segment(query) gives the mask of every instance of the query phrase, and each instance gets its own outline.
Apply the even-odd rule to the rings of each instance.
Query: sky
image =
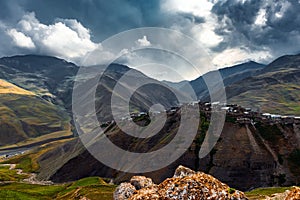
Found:
[[[300,0],[266,0],[262,1],[256,0],[108,0],[43,0],[0,0],[0,57],[24,54],[34,54],[55,56],[80,65],[87,65],[96,63],[85,63],[84,59],[93,51],[98,50],[102,52],[104,56],[98,59],[96,64],[100,64],[117,55],[106,49],[102,42],[121,32],[144,27],[157,27],[166,28],[181,32],[191,38],[201,46],[207,53],[212,66],[208,66],[199,59],[198,65],[203,73],[212,69],[230,66],[251,60],[262,63],[268,63],[280,56],[287,54],[295,54],[300,53],[300,7]],[[183,79],[191,80],[198,77],[200,73],[192,72],[185,67],[185,61],[170,58],[168,63],[161,63],[160,53],[152,51],[136,52],[132,53],[130,48],[122,49],[128,53],[118,60],[132,67],[137,68],[148,75],[161,80],[179,81]],[[151,47],[153,43],[147,35],[138,37],[132,45],[141,48]],[[171,42],[180,44],[182,48],[186,48],[187,53],[196,54],[176,40]],[[180,74],[182,76],[175,78],[174,73]]]

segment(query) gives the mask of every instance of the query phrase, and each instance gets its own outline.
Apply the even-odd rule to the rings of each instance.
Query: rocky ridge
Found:
[[[121,183],[116,189],[114,193],[114,200],[143,200],[150,199],[152,200],[165,199],[169,200],[174,199],[183,199],[181,200],[190,199],[218,199],[245,200],[247,199],[243,192],[230,188],[229,186],[221,182],[212,176],[206,174],[202,172],[196,172],[190,169],[183,166],[179,166],[176,170],[174,176],[171,178],[169,178],[157,185],[152,182],[152,180],[143,176],[133,176],[129,183]]]

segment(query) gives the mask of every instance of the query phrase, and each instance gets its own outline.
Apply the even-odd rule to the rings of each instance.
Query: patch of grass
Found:
[[[9,190],[2,190],[1,188],[0,193],[0,199],[7,200],[11,199],[18,200],[33,200],[44,199],[40,197],[36,197],[32,196],[29,194],[21,192]]]
[[[113,194],[114,189],[115,190],[116,186],[112,185],[108,185],[104,180],[98,177],[88,177],[77,181],[69,185],[65,190],[61,192],[57,195],[57,199],[76,199],[80,198],[84,196],[88,198],[94,200],[92,199],[98,200],[96,199],[107,200],[112,200]]]
[[[106,182],[100,178],[98,177],[86,177],[88,178],[84,178],[77,181],[73,183],[71,187],[75,187],[93,185],[106,185]]]
[[[231,194],[235,193],[236,190],[233,188],[229,188],[228,191],[229,194]]]
[[[249,90],[237,96],[235,96],[229,100],[232,103],[237,103],[244,107],[261,108],[263,112],[276,113],[283,115],[300,115],[300,109],[299,102],[300,96],[299,89],[300,91],[300,86],[296,84],[284,83],[272,85],[271,84],[266,86],[262,88],[258,88],[254,90]]]
[[[10,199],[6,196],[12,196],[14,200],[15,199],[54,199],[58,193],[64,190],[66,186],[62,185],[45,186],[39,185],[35,185],[23,183],[11,183],[4,185],[0,186],[0,192],[0,199]],[[1,198],[1,197],[5,197],[3,198]]]
[[[116,186],[112,185],[91,185],[89,186],[79,187],[67,192],[68,193],[62,192],[64,193],[59,193],[56,199],[63,200],[72,200],[79,199],[84,196],[88,198],[88,199],[95,200],[101,199],[102,200],[113,200],[113,191],[115,190]]]
[[[281,193],[285,192],[285,191],[290,189],[292,187],[271,187],[267,188],[259,188],[249,191],[250,192],[245,192],[246,196],[250,199],[256,200],[265,199],[266,196],[271,196],[273,194],[277,193]]]
[[[32,159],[32,155],[21,155],[4,162],[2,163],[18,163],[16,167],[16,168],[24,170],[23,171],[23,172],[30,173],[36,172],[39,168],[39,167],[38,163],[33,161]]]
[[[39,172],[40,167],[39,162],[41,156],[65,143],[66,143],[75,139],[73,138],[69,138],[71,139],[66,139],[54,141],[46,144],[44,144],[31,150],[24,154],[15,156],[7,160],[5,160],[1,162],[0,163],[5,164],[17,164],[16,168],[22,169],[23,171],[28,173]]]
[[[0,166],[0,181],[19,181],[28,177],[29,176],[17,174],[17,171],[15,170],[11,170],[10,171],[9,166]]]
[[[79,199],[84,196],[92,200],[99,200],[97,199],[106,200],[113,200],[113,192],[117,186],[113,185],[109,185],[104,182],[101,178],[97,177],[89,177],[77,181],[73,183],[57,185],[46,186],[42,185],[35,185],[24,183],[9,183],[0,185],[0,199],[4,199],[37,200],[50,200],[54,199],[67,200],[72,200]]]
[[[33,172],[35,171],[32,160],[30,157],[23,157],[20,161],[18,165],[16,166],[19,168],[23,169],[24,172]]]
[[[65,128],[68,130],[60,131],[59,131],[51,133],[34,138],[30,138],[23,141],[19,142],[15,144],[2,146],[1,145],[0,150],[3,149],[16,147],[20,148],[25,145],[30,145],[38,142],[45,141],[45,140],[59,138],[65,136],[70,136],[74,134],[71,131],[71,126],[68,124],[67,123]]]

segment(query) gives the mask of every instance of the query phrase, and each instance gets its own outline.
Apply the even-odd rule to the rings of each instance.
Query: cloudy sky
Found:
[[[91,52],[97,49],[106,52],[107,58],[111,55],[102,45],[103,41],[120,32],[143,27],[160,27],[167,28],[182,32],[195,40],[205,49],[214,68],[220,68],[251,60],[263,63],[267,63],[282,55],[300,53],[300,0],[267,0],[263,1],[255,0],[108,0],[43,0],[0,0],[0,56],[9,56],[19,54],[36,54],[56,56],[81,65],[85,64],[82,59]],[[119,59],[132,66],[143,65],[143,71],[159,79],[166,79],[172,74],[160,69],[163,64],[149,64],[145,67],[145,52],[140,55],[134,54],[128,54],[126,59]],[[148,47],[153,44],[146,35],[137,39],[133,45],[139,45],[139,47]],[[178,73],[183,74],[184,79],[194,79],[199,75],[195,73],[188,73],[187,70],[177,69]],[[210,69],[204,63],[199,63],[204,72]],[[152,63],[155,53],[147,52]],[[167,64],[172,68],[172,62]],[[180,78],[169,79],[175,81]]]

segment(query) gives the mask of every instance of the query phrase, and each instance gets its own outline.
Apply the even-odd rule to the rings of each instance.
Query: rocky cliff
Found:
[[[188,168],[182,166],[178,166],[173,177],[167,179],[158,185],[154,184],[151,179],[141,176],[135,176],[131,178],[130,183],[123,183],[115,189],[114,198],[116,200],[144,200],[149,199],[153,200],[166,199],[180,199],[184,200],[193,199],[216,199],[245,200],[247,199],[243,192],[236,190],[221,182],[215,178],[211,176],[201,172],[196,172]]]
[[[201,112],[201,121],[197,135],[192,144],[180,158],[167,167],[156,171],[143,174],[130,174],[114,170],[107,167],[98,161],[85,150],[78,141],[76,148],[72,145],[65,145],[54,150],[49,151],[46,155],[42,156],[41,163],[46,163],[52,170],[51,174],[44,171],[41,167],[42,174],[56,182],[76,180],[76,179],[92,175],[113,178],[115,183],[127,181],[134,175],[144,175],[152,178],[155,183],[159,183],[169,177],[172,177],[172,172],[176,169],[178,165],[184,165],[192,169],[202,171],[210,174],[229,185],[240,190],[248,190],[252,188],[271,186],[292,185],[298,184],[300,180],[300,152],[299,148],[300,140],[300,123],[296,121],[279,121],[267,120],[251,114],[246,115],[242,111],[239,113],[228,113],[224,127],[220,137],[216,145],[210,153],[205,157],[201,159],[198,158],[198,152],[206,132],[209,119],[209,112]],[[165,127],[154,137],[143,139],[130,138],[120,130],[117,126],[112,123],[107,129],[106,133],[110,140],[121,148],[135,152],[145,152],[155,149],[159,149],[170,142],[176,133],[180,122],[180,109],[176,112],[169,115]],[[70,154],[70,159],[61,160],[57,155],[61,154],[64,158]],[[60,163],[59,167],[57,166],[49,166],[49,163]]]

